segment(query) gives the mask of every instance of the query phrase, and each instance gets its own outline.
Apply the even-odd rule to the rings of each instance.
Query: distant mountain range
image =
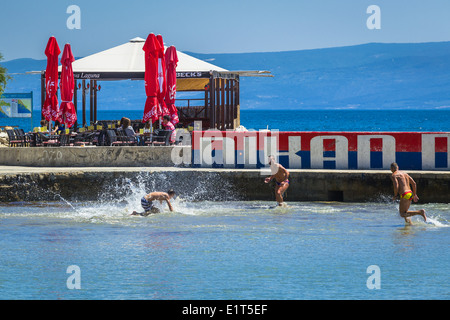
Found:
[[[184,52],[188,54],[229,70],[267,70],[274,74],[274,78],[241,77],[240,100],[242,109],[402,109],[423,109],[450,108],[450,42],[438,42],[434,43],[402,44],[388,44],[374,43],[354,46],[309,50],[278,52],[229,54],[205,54]],[[109,82],[103,81],[98,100],[99,108],[112,109],[142,109],[145,102],[145,93],[143,81],[127,81]],[[34,92],[34,108],[40,107],[40,76],[22,74],[27,71],[43,70],[46,66],[46,60],[18,59],[1,63],[15,79],[8,84],[6,92]],[[189,97],[189,93],[179,93],[178,98]]]

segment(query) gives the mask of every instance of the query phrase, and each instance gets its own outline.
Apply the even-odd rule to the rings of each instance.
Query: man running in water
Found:
[[[410,217],[417,215],[421,215],[426,222],[425,210],[422,209],[417,211],[408,211],[412,201],[417,202],[419,199],[417,195],[416,183],[408,174],[404,172],[399,170],[397,163],[392,163],[391,166],[392,175],[391,178],[393,182],[394,194],[393,200],[395,200],[398,194],[400,198],[399,210],[400,216],[404,218],[406,223],[412,224]]]
[[[269,183],[273,179],[275,179],[276,185],[275,190],[276,200],[279,206],[283,206],[283,196],[284,192],[288,189],[289,185],[289,172],[281,165],[275,162],[275,157],[271,155],[269,158],[269,163],[271,170],[271,176],[266,178],[264,182]]]
[[[165,192],[152,192],[142,197],[141,202],[142,208],[143,206],[144,211],[143,213],[139,213],[135,211],[130,215],[136,215],[147,216],[150,214],[154,213],[158,213],[160,212],[158,208],[154,206],[153,201],[159,200],[161,204],[164,199],[167,203],[170,211],[173,211],[173,208],[170,202],[170,199],[174,198],[175,192],[172,188],[167,193]]]

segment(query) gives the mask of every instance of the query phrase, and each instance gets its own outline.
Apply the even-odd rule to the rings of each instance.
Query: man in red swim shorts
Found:
[[[394,191],[394,195],[393,199],[394,201],[399,194],[400,198],[399,210],[400,216],[404,218],[407,223],[411,224],[410,217],[416,215],[420,215],[426,220],[425,210],[421,209],[416,211],[408,211],[412,201],[417,202],[419,199],[417,193],[416,183],[406,172],[400,171],[397,163],[391,163],[391,171],[392,173],[391,178],[393,182]]]
[[[280,164],[275,162],[275,157],[271,155],[269,158],[269,163],[271,170],[271,176],[265,179],[265,183],[269,183],[273,179],[275,179],[276,185],[275,190],[276,200],[279,206],[285,206],[283,198],[284,192],[288,189],[289,185],[289,172]]]

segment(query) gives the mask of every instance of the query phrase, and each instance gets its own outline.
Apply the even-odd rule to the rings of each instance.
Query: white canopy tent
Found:
[[[74,70],[88,72],[135,72],[137,73],[146,71],[145,70],[143,45],[145,44],[145,39],[137,37],[123,44],[88,56],[77,60],[72,65]],[[177,71],[182,72],[201,72],[213,70],[218,71],[227,71],[227,70],[190,56],[179,51],[177,53],[179,60],[177,68]]]
[[[146,39],[136,37],[128,42],[118,46],[102,51],[74,61],[72,65],[75,79],[80,80],[121,80],[125,79],[140,80],[144,80],[145,66],[144,52],[142,49]],[[205,81],[195,81],[195,79],[209,78],[212,71],[221,72],[228,72],[228,70],[193,57],[179,51],[177,51],[178,58],[177,73],[177,91],[203,90]],[[58,70],[61,71],[61,65]]]
[[[185,115],[185,124],[196,120],[202,120],[204,128],[213,128],[228,129],[237,127],[239,123],[239,76],[271,76],[269,71],[230,71],[181,52],[177,51],[178,60],[177,69],[177,91],[205,91],[205,104],[193,115]],[[86,125],[85,120],[86,101],[85,103],[86,90],[89,90],[90,100],[91,123],[97,121],[97,81],[126,80],[144,80],[145,70],[145,63],[143,47],[146,39],[137,37],[123,44],[88,56],[77,60],[72,63],[75,81],[75,90],[78,90],[77,81],[82,80],[83,126]],[[42,105],[45,98],[45,69],[41,74],[41,87]],[[77,109],[77,94],[74,94],[74,104]],[[179,109],[180,123],[183,116],[183,110]],[[58,70],[61,72],[61,65]]]

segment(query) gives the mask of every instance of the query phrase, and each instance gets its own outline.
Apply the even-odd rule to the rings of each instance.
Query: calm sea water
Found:
[[[253,299],[276,300],[307,299],[450,299],[448,272],[450,265],[449,243],[450,235],[450,207],[446,204],[414,205],[426,209],[429,217],[427,224],[415,216],[413,226],[406,226],[397,213],[397,205],[382,199],[376,203],[290,202],[288,208],[273,208],[275,201],[188,201],[190,195],[180,195],[174,202],[175,213],[168,212],[166,206],[161,206],[163,213],[147,217],[129,216],[132,211],[140,208],[140,198],[145,192],[144,187],[131,185],[133,193],[120,199],[92,202],[49,202],[0,204],[0,299],[209,299],[218,300]],[[67,268],[73,265],[79,266],[81,289],[69,289]],[[373,264],[379,268],[380,289],[368,289],[367,282],[372,273],[366,272]]]
[[[449,243],[450,210],[447,205],[430,204],[421,206],[427,210],[430,216],[428,224],[414,218],[415,225],[406,227],[396,213],[396,207],[387,203],[355,204],[329,203],[291,203],[287,209],[271,209],[273,202],[207,202],[185,203],[178,199],[175,204],[177,212],[144,217],[128,216],[133,207],[123,204],[80,203],[76,204],[54,203],[26,203],[0,206],[1,241],[0,299],[264,299],[268,300],[305,299],[450,299],[448,272],[450,264]],[[69,276],[66,269],[72,265],[78,266],[81,272],[80,281],[81,289],[68,289],[66,282]],[[367,272],[368,266],[378,265],[380,272],[380,289],[369,289],[366,282],[372,274]]]
[[[248,129],[267,129],[285,131],[404,131],[422,131],[435,132],[450,131],[450,110],[446,109],[438,110],[431,110],[241,110],[241,124]],[[134,120],[142,119],[143,112],[139,110],[99,111],[97,120],[118,120],[125,116]],[[18,125],[26,130],[39,125],[40,119],[39,111],[35,110],[33,119],[10,119],[0,118],[0,126],[7,125]],[[79,111],[78,118],[81,124],[82,115]],[[89,111],[87,111],[87,122],[89,122]]]

